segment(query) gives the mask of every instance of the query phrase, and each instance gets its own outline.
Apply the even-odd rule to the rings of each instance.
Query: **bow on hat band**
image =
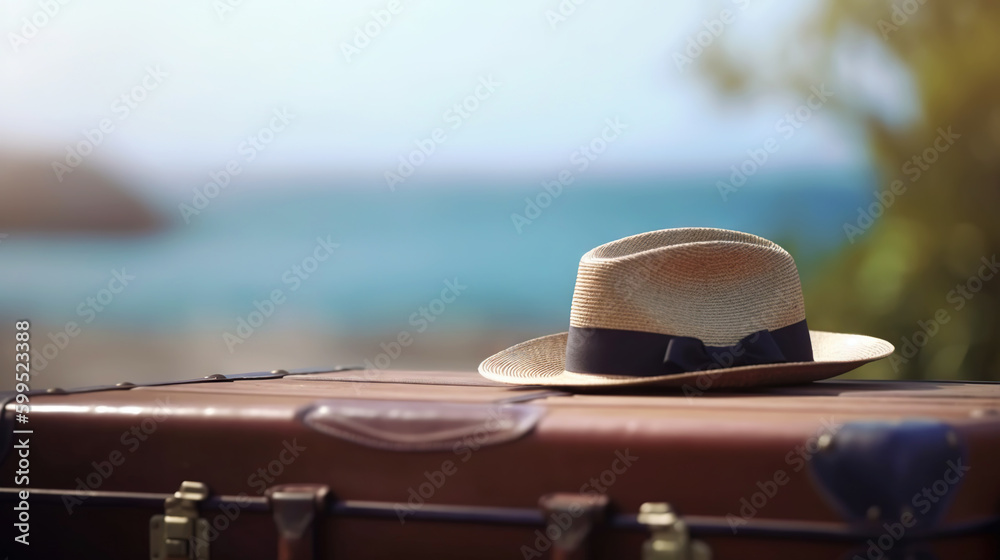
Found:
[[[771,331],[763,330],[750,334],[731,346],[707,346],[698,338],[625,330],[570,326],[567,343],[565,369],[570,372],[645,377],[714,369],[763,364],[813,361],[812,347],[805,319],[796,323]]]

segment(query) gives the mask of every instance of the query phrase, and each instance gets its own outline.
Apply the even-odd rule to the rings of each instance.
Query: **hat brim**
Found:
[[[577,387],[652,385],[664,387],[678,387],[689,386],[700,391],[716,389],[797,384],[830,378],[847,372],[867,363],[886,357],[894,351],[893,345],[884,340],[868,336],[810,330],[814,362],[776,363],[715,369],[667,375],[638,377],[630,376],[574,373],[564,370],[567,333],[549,335],[523,342],[489,357],[478,366],[479,373],[488,379],[508,384]]]

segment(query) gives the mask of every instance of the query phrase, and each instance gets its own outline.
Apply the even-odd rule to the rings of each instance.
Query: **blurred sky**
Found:
[[[776,132],[776,123],[807,100],[766,88],[743,99],[722,95],[699,71],[705,60],[687,48],[700,36],[757,59],[756,75],[781,74],[781,36],[796,30],[817,2],[730,0],[706,3],[588,0],[482,2],[399,0],[402,9],[388,17],[389,0],[347,2],[232,0],[117,2],[109,1],[12,0],[0,7],[0,164],[39,161],[46,181],[56,181],[45,169],[107,118],[114,126],[85,161],[115,184],[134,190],[173,226],[143,237],[14,231],[2,240],[0,317],[29,317],[50,354],[41,384],[70,385],[187,377],[192,372],[231,372],[333,363],[362,363],[412,325],[411,315],[439,293],[445,279],[469,284],[467,293],[394,366],[473,368],[480,359],[511,343],[565,327],[578,259],[587,249],[620,237],[665,227],[708,226],[750,231],[787,245],[806,275],[847,241],[842,229],[879,182],[863,131],[844,124],[831,107],[818,109],[729,203],[715,186]],[[846,53],[826,90],[875,103],[890,126],[915,117],[914,87],[876,41]],[[628,127],[563,196],[523,231],[511,217],[563,170],[582,171],[570,160],[573,152],[602,134],[609,119]],[[288,301],[238,351],[224,339],[276,286],[289,289]],[[311,253],[318,237],[331,237],[343,247],[295,293],[283,282],[284,272]],[[178,209],[233,159],[244,170],[219,199],[193,218]],[[391,192],[383,175],[439,127],[447,137],[405,183]],[[89,323],[79,308],[123,268],[138,279]],[[239,146],[271,122],[276,109],[295,116],[251,162]],[[446,113],[478,90],[485,79],[498,85],[456,129]],[[55,188],[74,192],[51,205],[76,214],[82,198],[103,209],[72,181]],[[84,333],[53,357],[55,341],[70,321],[85,321]],[[121,99],[145,81],[153,88],[124,113]],[[16,174],[0,177],[0,186],[30,189]],[[724,8],[732,13],[731,25],[715,22]],[[691,64],[678,68],[675,55],[694,56]],[[376,33],[360,45],[359,28]],[[706,26],[724,35],[713,40]]]
[[[763,52],[814,3],[808,2],[748,2],[686,3],[585,1],[553,29],[546,12],[559,10],[559,1],[531,2],[401,1],[402,10],[348,63],[342,50],[388,1],[342,2],[245,0],[230,10],[220,10],[223,1],[69,2],[23,44],[13,45],[11,33],[24,33],[24,21],[43,9],[37,0],[4,2],[0,27],[5,39],[0,49],[0,149],[60,154],[103,117],[111,117],[114,100],[141,82],[150,65],[169,74],[90,157],[92,162],[124,170],[141,170],[145,185],[188,189],[233,156],[244,137],[267,123],[274,108],[287,107],[297,118],[253,165],[252,173],[295,171],[357,172],[383,186],[382,173],[443,122],[444,111],[474,91],[481,76],[490,76],[501,84],[459,130],[447,129],[448,139],[420,172],[421,177],[473,170],[539,174],[562,168],[571,150],[599,134],[606,118],[618,117],[629,126],[623,147],[602,155],[602,171],[656,173],[729,166],[772,133],[775,121],[805,100],[786,97],[763,97],[751,105],[722,106],[707,84],[695,78],[698,61],[680,71],[671,57],[725,7],[735,13],[735,22],[722,31]],[[857,166],[869,161],[858,132],[838,127],[832,115],[820,115],[783,149],[774,166]],[[887,94],[890,111],[905,107],[905,88],[873,50],[849,69]]]

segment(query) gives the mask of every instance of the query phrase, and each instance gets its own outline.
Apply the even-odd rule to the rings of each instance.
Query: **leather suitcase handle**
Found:
[[[314,430],[339,439],[382,450],[402,452],[448,451],[471,440],[479,447],[516,440],[530,432],[545,413],[545,408],[536,405],[507,403],[459,403],[419,401],[327,399],[318,401],[301,415],[302,422]]]

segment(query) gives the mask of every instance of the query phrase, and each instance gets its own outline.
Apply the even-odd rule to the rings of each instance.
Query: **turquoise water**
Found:
[[[842,224],[856,217],[856,208],[870,199],[873,181],[867,172],[822,171],[805,173],[787,172],[757,177],[723,203],[712,176],[593,182],[568,188],[518,234],[510,214],[524,213],[525,197],[540,194],[541,187],[457,182],[432,189],[360,189],[311,187],[227,190],[186,225],[175,206],[185,199],[162,196],[157,205],[176,224],[162,233],[137,238],[10,236],[0,243],[0,313],[52,324],[84,319],[78,307],[108,285],[113,269],[136,277],[99,312],[85,313],[103,328],[156,329],[185,328],[231,329],[235,318],[245,315],[277,288],[285,297],[268,328],[309,325],[360,332],[405,328],[409,315],[439,295],[447,278],[469,287],[448,308],[449,326],[562,327],[566,322],[578,258],[592,247],[617,238],[649,230],[683,226],[711,226],[749,231],[775,240],[792,251],[805,277],[818,263],[847,243]],[[328,238],[340,246],[293,289],[285,274],[312,254],[319,238]]]

